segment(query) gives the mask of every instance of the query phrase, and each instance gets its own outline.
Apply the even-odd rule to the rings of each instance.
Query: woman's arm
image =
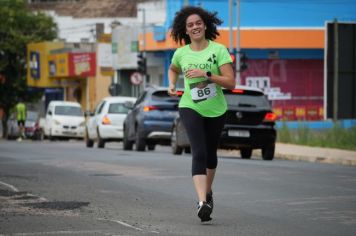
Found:
[[[221,74],[222,75],[213,74],[211,75],[210,80],[215,83],[218,84],[223,87],[229,89],[234,89],[236,84],[234,77],[234,75],[231,63],[227,63],[219,67]],[[189,78],[206,77],[206,71],[199,69],[191,69],[186,72],[186,77]]]
[[[177,96],[176,89],[176,82],[177,82],[180,71],[175,65],[171,64],[168,71],[168,77],[169,83],[168,94],[172,96]]]

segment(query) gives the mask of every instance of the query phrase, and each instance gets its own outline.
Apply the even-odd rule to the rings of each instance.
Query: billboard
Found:
[[[326,58],[326,76],[325,80],[326,88],[326,100],[325,104],[326,112],[326,118],[341,119],[356,119],[356,22],[352,23],[347,23],[333,22],[327,24]]]
[[[120,26],[116,26],[112,33],[112,45],[113,61],[113,65],[114,69],[118,70],[125,69],[137,69],[137,59],[138,37],[138,27]]]
[[[241,74],[243,84],[248,86],[257,87],[263,90],[266,95],[271,102],[274,110],[280,119],[287,120],[323,120],[323,104],[324,95],[323,88],[323,60],[319,59],[250,59],[248,62],[248,69]]]
[[[68,58],[69,62],[68,66],[69,66],[68,70],[69,74],[69,76],[82,77],[96,76],[96,57],[95,53],[69,53]]]
[[[40,58],[40,53],[36,51],[30,51],[30,58],[29,62],[30,72],[31,77],[36,80],[40,79],[41,75]]]
[[[50,78],[51,77],[66,77],[69,75],[68,68],[68,54],[66,53],[59,53],[57,54],[53,54],[48,56],[48,64],[49,68],[48,69]]]

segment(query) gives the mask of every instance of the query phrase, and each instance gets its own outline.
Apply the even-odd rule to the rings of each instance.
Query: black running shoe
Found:
[[[206,194],[206,199],[207,205],[208,203],[211,207],[213,211],[214,206],[213,197],[213,192],[212,191]]]
[[[212,220],[212,218],[210,216],[212,212],[212,209],[210,205],[206,202],[202,202],[202,204],[199,204],[198,202],[198,213],[197,211],[198,216],[201,220],[201,222],[204,222]]]

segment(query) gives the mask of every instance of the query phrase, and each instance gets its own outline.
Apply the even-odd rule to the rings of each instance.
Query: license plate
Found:
[[[62,134],[65,135],[76,135],[76,133],[75,132],[63,131]]]
[[[247,130],[228,130],[228,136],[237,137],[250,137],[250,132]]]

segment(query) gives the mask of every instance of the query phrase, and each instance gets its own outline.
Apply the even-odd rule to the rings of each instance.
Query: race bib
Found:
[[[218,94],[217,93],[216,84],[210,81],[206,80],[201,82],[190,84],[191,94],[192,99],[194,102],[198,102],[213,98],[214,97]]]

